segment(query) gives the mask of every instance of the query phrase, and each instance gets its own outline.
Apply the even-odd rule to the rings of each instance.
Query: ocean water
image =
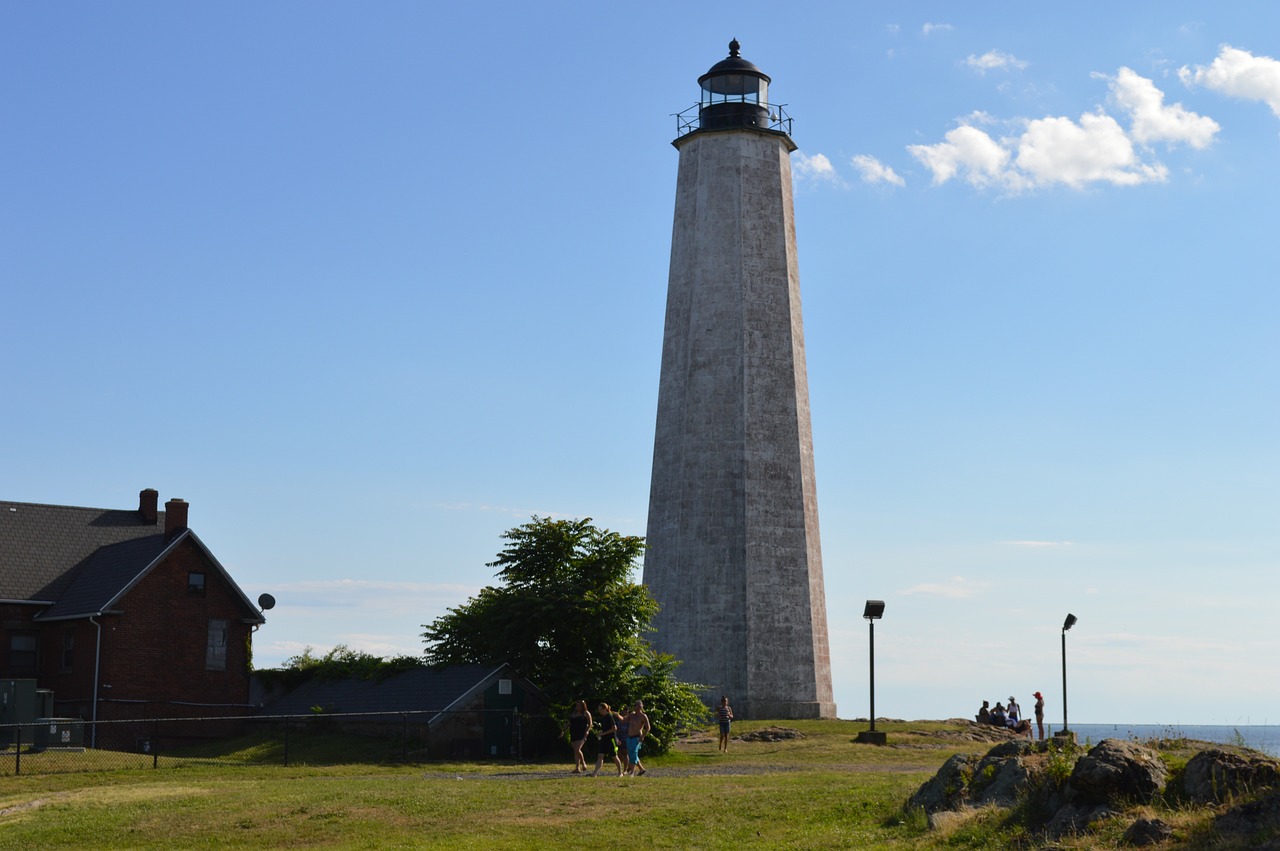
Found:
[[[1140,724],[1074,724],[1070,727],[1082,744],[1087,740],[1095,744],[1106,738],[1135,739],[1142,740],[1157,738],[1185,738],[1225,744],[1241,744],[1274,757],[1280,757],[1280,725],[1246,725],[1242,726],[1220,725]],[[1046,718],[1046,731],[1061,729],[1061,724],[1051,725]]]

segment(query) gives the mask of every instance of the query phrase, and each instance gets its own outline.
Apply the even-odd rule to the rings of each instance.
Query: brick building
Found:
[[[265,620],[206,546],[187,526],[188,503],[170,499],[159,512],[157,490],[142,490],[137,510],[98,509],[0,501],[0,678],[35,678],[38,688],[53,690],[56,715],[92,720],[238,714],[248,712],[252,630]]]

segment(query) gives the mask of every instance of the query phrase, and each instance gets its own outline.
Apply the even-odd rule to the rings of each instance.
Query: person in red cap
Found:
[[[1039,739],[1043,741],[1045,738],[1044,724],[1043,720],[1044,716],[1044,700],[1042,694],[1038,691],[1034,693],[1035,700],[1034,709],[1034,713],[1039,733]]]

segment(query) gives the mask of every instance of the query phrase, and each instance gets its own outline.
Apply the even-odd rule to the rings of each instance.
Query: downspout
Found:
[[[98,696],[100,672],[101,638],[101,624],[93,618],[97,616],[92,616],[87,620],[96,626],[97,631],[95,647],[95,660],[91,717],[92,726],[90,748],[96,748],[97,719],[98,707]]]

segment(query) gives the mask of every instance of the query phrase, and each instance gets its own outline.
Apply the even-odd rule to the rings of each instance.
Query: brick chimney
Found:
[[[156,524],[157,520],[158,502],[158,491],[154,489],[149,488],[141,491],[139,497],[139,513],[143,523]]]
[[[188,513],[188,503],[181,499],[175,498],[165,502],[165,540],[168,541],[187,529]]]

